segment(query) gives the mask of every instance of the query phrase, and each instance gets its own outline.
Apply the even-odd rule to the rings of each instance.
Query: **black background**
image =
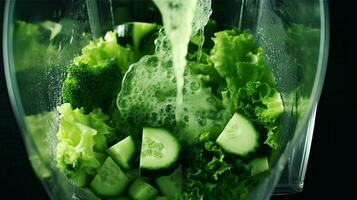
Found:
[[[330,46],[328,67],[324,86],[316,117],[316,124],[304,189],[302,193],[286,196],[276,196],[271,199],[276,200],[329,199],[339,199],[344,200],[357,199],[357,167],[356,163],[357,143],[354,139],[357,132],[355,128],[356,120],[356,111],[357,101],[355,97],[357,84],[353,83],[353,79],[357,79],[355,71],[357,62],[353,62],[357,56],[357,49],[354,45],[356,38],[355,28],[357,16],[352,12],[356,12],[352,5],[344,1],[332,1],[330,3]],[[0,70],[0,199],[29,199],[44,200],[48,198],[41,184],[35,176],[28,160],[19,129],[13,115],[8,96],[4,75],[3,66]],[[0,20],[2,23],[4,0],[0,0]],[[2,65],[2,58],[0,58],[0,65]]]

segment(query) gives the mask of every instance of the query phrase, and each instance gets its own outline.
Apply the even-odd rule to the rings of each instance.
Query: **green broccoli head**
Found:
[[[121,75],[120,69],[115,65],[114,59],[108,59],[104,65],[100,65],[90,66],[87,64],[81,64],[77,65],[73,64],[67,67],[67,77],[64,82],[62,92],[63,101],[71,104],[75,108],[85,107],[86,112],[93,110],[93,109],[99,107],[104,107],[117,93],[120,87],[120,83]]]
[[[104,37],[91,42],[82,49],[82,55],[76,57],[73,61],[74,62],[67,67],[67,75],[62,88],[62,98],[65,103],[70,103],[75,108],[79,108],[83,107],[87,113],[98,107],[106,109],[110,105],[111,101],[117,94],[120,88],[122,75],[125,73],[129,66],[137,60],[137,55],[131,48],[118,45],[115,33],[109,31]]]

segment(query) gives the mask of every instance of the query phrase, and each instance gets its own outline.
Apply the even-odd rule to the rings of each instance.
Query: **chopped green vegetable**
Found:
[[[64,82],[62,90],[62,95],[64,102],[70,103],[74,108],[84,107],[87,113],[97,107],[105,107],[105,104],[109,102],[112,97],[117,93],[120,86],[120,72],[113,60],[107,60],[107,63],[102,66],[90,66],[86,64],[82,64],[76,65],[73,64],[68,66],[67,71],[68,75]]]
[[[242,156],[246,156],[250,153],[254,152],[259,145],[258,141],[259,135],[250,121],[245,118],[239,114],[235,113],[222,132],[217,139],[216,142],[218,144],[227,152]]]
[[[251,175],[253,176],[266,171],[269,170],[269,163],[267,158],[265,157],[260,157],[256,158],[249,163],[249,164],[251,167]]]
[[[109,60],[114,59],[114,62],[118,67],[122,73],[126,72],[129,66],[133,63],[138,59],[135,53],[132,48],[128,47],[123,47],[118,44],[116,33],[112,32],[107,32],[105,36],[89,43],[89,44],[82,49],[82,55],[78,56],[79,57],[74,58],[74,64],[77,65],[82,64],[86,64],[90,66],[105,66]]]
[[[100,152],[104,152],[107,147],[107,139],[111,137],[113,133],[111,128],[105,123],[109,118],[98,109],[88,114],[84,114],[84,109],[72,109],[70,104],[66,103],[57,108],[60,114],[59,125],[57,136],[58,141],[56,155],[57,167],[78,186],[82,186],[86,184],[88,175],[94,175],[96,171],[101,165],[102,158],[98,156],[96,151]]]
[[[232,109],[236,109],[237,107],[236,102],[238,89],[245,86],[249,81],[261,81],[273,86],[276,84],[272,73],[268,66],[265,64],[264,57],[264,51],[254,42],[252,34],[248,32],[243,32],[236,29],[232,29],[216,33],[213,39],[214,43],[214,46],[211,53],[211,60],[220,76],[226,80],[227,87],[226,94],[222,94],[223,98],[230,98],[228,99],[223,99],[226,107]]]
[[[93,179],[90,184],[91,188],[93,189],[95,193],[101,196],[111,197],[112,196],[116,196],[122,193],[125,189],[129,183],[129,180],[119,166],[109,157],[107,159],[99,170],[97,174]]]
[[[149,171],[154,170],[163,170],[168,169],[174,165],[177,162],[180,150],[180,145],[175,137],[168,131],[164,129],[144,127],[142,137],[142,143],[140,157],[140,173],[142,174],[149,170]]]
[[[151,32],[152,32],[157,29],[157,25],[156,24],[148,23],[135,23],[133,29],[133,43],[135,47],[139,48],[140,46],[140,44],[144,36]]]
[[[214,40],[215,44],[211,53],[211,60],[220,76],[226,80],[226,85],[221,86],[221,94],[223,105],[232,112],[237,112],[242,114],[259,127],[261,126],[265,127],[266,143],[274,149],[278,148],[279,132],[278,126],[280,125],[281,116],[284,110],[283,103],[280,94],[277,90],[275,80],[272,72],[265,62],[263,49],[254,42],[252,34],[248,32],[243,32],[236,29],[232,29],[216,33]],[[233,56],[230,52],[234,52]]]
[[[166,53],[144,56],[136,62],[146,51],[141,51],[142,44],[154,47],[151,37],[164,34],[163,30],[157,32],[158,25],[149,23],[133,22],[117,26],[126,30],[108,33],[103,37],[90,42],[66,69],[67,73],[62,89],[63,104],[57,108],[60,113],[60,126],[57,134],[58,142],[56,155],[57,167],[78,186],[89,186],[97,196],[112,199],[154,200],[156,199],[191,200],[203,199],[214,200],[244,199],[267,173],[262,173],[270,169],[268,158],[274,149],[278,148],[280,139],[279,128],[284,108],[282,99],[276,85],[272,71],[265,62],[264,50],[255,42],[252,33],[234,28],[218,32],[217,24],[211,20],[208,33],[199,32],[191,38],[187,59],[187,67],[184,72],[183,100],[181,105],[176,104],[177,86],[171,55]],[[55,36],[60,28],[54,24],[44,23],[45,28]],[[171,48],[162,37],[156,43],[163,46],[163,51]],[[132,42],[123,41],[130,35]],[[212,42],[201,44],[206,39]],[[144,41],[146,36],[150,42]]]
[[[219,181],[228,173],[233,169],[233,166],[225,160],[226,156],[219,145],[215,144],[214,140],[214,136],[208,132],[206,132],[200,135],[199,144],[188,149],[184,153],[191,155],[182,163],[188,165],[184,167],[183,188],[182,199],[200,199],[208,197],[208,193],[220,184]]]
[[[75,58],[73,64],[70,64],[67,68],[67,76],[64,82],[62,90],[62,95],[64,102],[68,102],[75,108],[84,107],[87,113],[97,107],[104,108],[109,105],[113,97],[117,95],[121,84],[121,78],[130,65],[136,60],[136,54],[129,48],[125,48],[117,44],[116,35],[112,32],[108,32],[105,37],[92,42],[82,49],[82,55]]]
[[[279,146],[279,131],[280,119],[284,111],[283,103],[279,92],[273,87],[265,83],[257,82],[249,82],[246,86],[239,89],[237,93],[239,97],[237,103],[238,107],[238,111],[243,114],[254,123],[264,127],[267,133],[267,138],[265,142],[267,144],[274,149],[277,149]]]
[[[167,197],[172,197],[170,198],[180,195],[182,192],[182,169],[183,168],[179,167],[172,173],[167,176],[162,176],[156,179],[155,181],[161,193]]]
[[[138,179],[130,186],[129,191],[129,195],[132,199],[137,200],[154,200],[158,193],[158,190],[151,185],[145,181],[141,179]]]
[[[131,136],[129,136],[124,139],[120,141],[108,149],[107,148],[107,152],[113,159],[115,161],[123,168],[126,169],[130,169],[131,163],[133,160],[136,149],[135,144]]]

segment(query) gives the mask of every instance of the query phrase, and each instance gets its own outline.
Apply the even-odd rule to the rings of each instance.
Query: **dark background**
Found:
[[[354,43],[356,39],[354,26],[356,17],[353,6],[345,1],[335,1],[330,2],[330,46],[328,66],[324,87],[317,113],[315,130],[303,192],[294,195],[273,197],[272,200],[339,199],[344,200],[357,199],[357,182],[356,151],[357,144],[354,139],[357,133],[355,129],[356,119],[356,100],[354,96],[357,91],[356,86],[352,81],[356,74],[354,69],[357,65],[354,58],[357,52]],[[35,176],[28,160],[19,129],[13,115],[7,92],[3,68],[1,66],[0,73],[0,192],[0,199],[29,199],[44,200],[48,198],[41,184]],[[4,0],[0,0],[0,19],[2,27],[3,8]],[[2,65],[2,56],[0,56],[0,65]]]

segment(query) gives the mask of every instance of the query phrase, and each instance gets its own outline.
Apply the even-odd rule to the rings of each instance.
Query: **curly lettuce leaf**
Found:
[[[192,72],[193,73],[199,75],[199,77],[202,81],[207,87],[211,88],[212,92],[215,96],[220,97],[221,92],[226,86],[225,79],[224,79],[219,75],[212,62],[210,59],[210,55],[204,52],[200,52],[200,54],[197,50],[196,52],[188,55],[187,57],[188,61],[187,66]]]
[[[213,133],[205,132],[199,136],[199,145],[193,147],[189,150],[193,155],[194,160],[190,160],[192,164],[185,173],[185,179],[184,192],[182,196],[183,199],[205,199],[210,192],[216,187],[218,186],[221,179],[225,174],[229,173],[233,166],[225,160],[225,154],[219,146],[213,142],[215,137]]]
[[[236,29],[232,29],[215,33],[215,37],[213,38],[214,46],[211,52],[210,60],[213,62],[213,65],[221,77],[225,79],[227,85],[226,89],[222,91],[222,98],[227,108],[234,110],[237,106],[234,102],[234,99],[238,99],[237,94],[239,88],[244,86],[251,81],[261,81],[273,86],[276,84],[272,73],[269,67],[265,64],[264,55],[264,51],[253,39],[253,35],[249,32]]]
[[[279,133],[278,128],[280,124],[280,119],[284,111],[283,103],[279,92],[273,87],[266,83],[258,82],[249,82],[246,86],[239,89],[237,93],[238,98],[237,100],[238,112],[242,113],[256,124],[263,126],[267,132],[267,138],[265,143],[274,149],[277,149],[279,145],[278,146]]]
[[[95,110],[86,116],[83,109],[72,109],[71,104],[65,103],[57,108],[60,114],[59,129],[57,135],[58,142],[56,154],[57,168],[61,171],[77,185],[81,186],[85,185],[88,174],[92,176],[101,165],[101,152],[104,152],[107,148],[107,139],[113,135],[113,129],[106,124],[108,117],[102,113],[100,109]]]
[[[283,103],[280,94],[277,90],[274,76],[270,68],[266,65],[264,57],[264,51],[254,40],[252,34],[246,31],[241,31],[237,29],[222,31],[215,34],[214,40],[214,46],[211,52],[210,59],[218,73],[226,81],[226,87],[221,87],[221,94],[223,105],[232,112],[236,112],[241,113],[247,117],[259,127],[263,127],[267,138],[265,143],[274,149],[278,148],[279,131],[278,128],[281,116],[284,110]]]
[[[221,182],[216,186],[218,187],[213,188],[207,197],[208,200],[217,200],[238,199],[247,199],[251,192],[254,187],[258,185],[265,176],[265,174],[261,174],[253,176],[245,177],[238,176],[231,172],[226,174],[221,178]]]
[[[90,66],[103,66],[107,64],[108,59],[115,59],[115,62],[119,67],[124,74],[127,71],[130,65],[138,60],[138,55],[134,52],[132,48],[128,47],[124,47],[118,44],[117,41],[116,33],[112,32],[107,32],[104,38],[100,38],[94,41],[92,41],[86,46],[82,50],[82,55],[75,58],[73,63],[76,65],[82,64],[86,64]]]
[[[200,142],[204,144],[204,147],[206,151],[213,155],[212,159],[207,163],[205,168],[207,172],[211,173],[211,178],[214,180],[219,180],[219,177],[224,173],[232,168],[232,165],[224,161],[225,155],[222,150],[220,146],[210,140],[210,134],[211,133],[207,132],[200,135]]]
[[[238,161],[234,169],[227,170],[219,177],[219,181],[213,181],[208,179],[206,170],[197,168],[196,172],[192,170],[188,172],[186,176],[186,180],[184,188],[186,189],[180,198],[176,199],[185,200],[193,200],[202,199],[215,200],[238,199],[244,199],[248,196],[250,191],[264,178],[266,174],[262,173],[255,175],[251,176],[250,173],[251,169],[247,165],[247,164],[239,160]],[[239,174],[235,172],[239,170]]]

